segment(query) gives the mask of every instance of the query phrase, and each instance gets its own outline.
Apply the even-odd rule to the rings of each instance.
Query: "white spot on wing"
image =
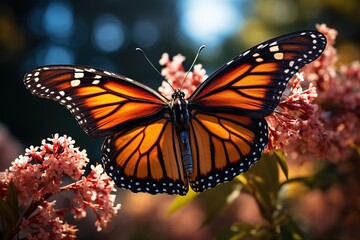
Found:
[[[279,47],[280,46],[277,45],[273,46],[269,48],[270,52],[278,52],[279,51]]]
[[[280,52],[274,54],[274,58],[277,60],[282,60],[284,58],[284,54]]]
[[[74,74],[74,78],[83,78],[84,77],[84,73],[75,72]]]
[[[272,46],[277,45],[277,42],[275,41],[268,46]]]
[[[84,70],[76,68],[73,69],[77,72],[84,72]]]
[[[226,63],[226,65],[230,65],[234,60],[230,60],[230,61]]]
[[[70,82],[70,83],[72,87],[76,87],[80,85],[81,81],[77,79],[75,79]]]
[[[247,55],[250,51],[251,50],[248,50],[241,55],[243,56]]]

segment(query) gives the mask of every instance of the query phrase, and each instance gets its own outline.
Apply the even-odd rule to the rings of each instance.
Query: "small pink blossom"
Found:
[[[164,53],[159,61],[160,65],[164,66],[161,73],[174,89],[179,89],[183,82],[182,90],[185,94],[186,97],[189,97],[195,90],[207,77],[205,69],[203,69],[201,64],[194,65],[193,70],[189,72],[187,78],[185,79],[187,73],[182,65],[186,58],[180,54],[174,56],[172,61],[170,61],[168,53]],[[173,92],[172,88],[169,85],[166,81],[163,81],[161,86],[158,89],[160,93],[166,97],[170,98]]]
[[[19,192],[19,198],[23,204],[30,201],[38,201],[48,194],[55,194],[60,191],[60,188],[62,183],[61,179],[65,176],[71,177],[74,180],[78,180],[84,172],[84,168],[89,161],[85,150],[81,151],[73,146],[74,142],[71,137],[54,135],[54,138],[49,138],[48,141],[42,140],[42,147],[31,147],[25,150],[26,154],[20,156],[12,162],[12,166],[8,169],[13,173],[13,181]]]
[[[317,95],[316,89],[311,82],[306,90],[304,91],[300,83],[305,81],[302,74],[297,74],[294,80],[293,80],[289,95],[285,97],[285,99],[279,103],[278,109],[265,118],[269,125],[269,142],[266,151],[270,151],[284,149],[289,144],[290,140],[295,139],[298,141],[302,139],[307,139],[303,135],[312,124],[317,121],[317,129],[324,131],[324,126],[319,122],[317,113],[318,109],[318,105],[312,104]]]
[[[114,205],[116,195],[109,193],[117,191],[114,187],[114,183],[110,177],[109,178],[100,165],[95,166],[90,166],[92,170],[87,177],[83,176],[82,179],[73,185],[69,186],[72,191],[77,195],[74,201],[77,204],[72,206],[75,213],[75,218],[78,219],[86,216],[86,212],[85,209],[88,208],[92,209],[96,215],[97,219],[95,224],[98,231],[100,231],[107,226],[110,219],[115,215],[120,208],[120,204]]]

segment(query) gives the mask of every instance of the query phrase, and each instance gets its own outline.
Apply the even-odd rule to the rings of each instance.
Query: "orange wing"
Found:
[[[147,192],[152,194],[163,193],[185,195],[188,190],[188,180],[184,173],[182,158],[178,136],[170,116],[166,116],[152,123],[140,125],[133,129],[125,130],[114,135],[106,138],[102,147],[102,158],[106,171],[114,180],[117,186],[129,189],[134,192]]]
[[[267,143],[267,123],[263,118],[257,119],[231,114],[223,113],[201,113],[193,110],[192,115],[190,131],[190,139],[194,168],[193,174],[190,177],[190,185],[195,191],[200,192],[213,187],[220,183],[229,181],[239,174],[246,171],[250,166],[260,158],[263,150]]]
[[[104,137],[137,125],[154,121],[162,117],[167,112],[166,105],[169,101],[164,97],[150,88],[124,76],[99,69],[91,67],[79,66],[55,65],[57,66],[46,66],[35,69],[25,75],[24,80],[25,85],[33,94],[37,96],[54,100],[65,106],[73,115],[85,132],[94,137]]]
[[[279,103],[282,94],[288,82],[294,74],[300,70],[305,65],[313,61],[320,56],[326,45],[326,40],[324,35],[315,31],[304,31],[290,34],[267,41],[239,55],[220,68],[198,87],[188,100],[191,104],[191,108],[205,112],[228,112],[250,117],[264,117],[272,113]]]

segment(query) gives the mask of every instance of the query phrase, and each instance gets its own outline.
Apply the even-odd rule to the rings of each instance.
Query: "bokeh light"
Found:
[[[203,0],[193,1],[188,0],[179,2],[179,8],[178,8],[180,19],[180,28],[196,45],[203,44],[214,46],[221,44],[223,39],[230,36],[240,29],[243,23],[243,17],[238,6],[244,0],[227,0],[223,1],[211,0]]]
[[[106,52],[113,52],[119,50],[124,45],[125,41],[125,37],[124,28],[122,24],[119,19],[115,16],[110,14],[104,14],[100,16],[95,20],[93,35],[94,45],[100,50]]]
[[[66,2],[55,1],[51,2],[45,10],[43,18],[43,26],[46,32],[51,39],[56,41],[59,40],[64,40],[68,39],[71,35],[73,27],[73,11],[71,5]]]
[[[59,64],[64,63],[69,64],[74,63],[74,57],[71,51],[64,47],[58,46],[50,46],[47,50],[44,61],[45,64]]]

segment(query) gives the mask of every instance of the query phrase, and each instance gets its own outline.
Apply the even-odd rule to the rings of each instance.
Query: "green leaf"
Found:
[[[7,198],[6,201],[7,205],[12,209],[12,211],[16,221],[20,220],[19,219],[19,209],[18,196],[13,181],[10,181],[9,185]]]
[[[9,205],[1,198],[0,199],[0,216],[2,216],[5,220],[8,225],[6,226],[13,226],[17,223],[16,218],[14,215],[13,211]]]
[[[218,235],[214,238],[217,239],[222,239],[237,240],[251,235],[251,231],[252,231],[254,227],[252,225],[245,223],[238,222],[240,223],[238,223],[233,224],[233,225],[217,234]]]
[[[246,177],[250,185],[256,186],[261,189],[263,189],[265,193],[271,192],[275,194],[277,193],[280,187],[278,170],[277,161],[275,158],[265,153],[261,158],[248,172],[244,174]]]
[[[273,215],[273,211],[275,211],[276,194],[275,194],[267,187],[266,182],[262,181],[264,180],[260,178],[256,178],[252,179],[251,183],[253,190],[253,194],[258,204],[261,213],[263,217],[269,221],[271,221]]]
[[[17,225],[19,218],[19,213],[18,198],[15,187],[12,181],[10,181],[8,188],[8,190],[6,200],[1,199],[0,197],[0,219],[2,218],[3,227],[2,231],[2,235],[4,239],[8,239],[8,236],[11,232]]]
[[[283,185],[295,182],[299,182],[304,184],[311,189],[316,188],[323,190],[327,189],[335,183],[339,183],[344,182],[346,178],[346,174],[340,170],[337,166],[337,165],[327,162],[321,162],[316,165],[317,169],[313,175],[288,179],[288,180],[282,183],[282,185]]]
[[[203,207],[206,215],[205,219],[202,225],[204,225],[208,223],[223,210],[223,209],[234,201],[240,192],[240,188],[243,186],[237,181],[234,181],[222,184],[221,184],[215,188],[210,189],[203,192],[199,194],[190,189],[186,196],[177,196],[172,203],[168,209],[165,215],[170,215],[177,211],[191,202],[196,199],[198,199]]]
[[[273,154],[277,161],[281,169],[287,180],[288,180],[288,167],[286,161],[285,154],[282,152],[278,151],[274,151],[274,154]]]
[[[252,240],[277,239],[271,229],[266,225],[261,225],[253,226],[249,224],[240,222],[234,224],[229,228],[217,235],[215,239],[220,239],[239,240],[241,239]]]
[[[284,215],[285,218],[281,225],[281,239],[297,240],[301,240],[305,239],[305,236],[303,232],[300,228],[293,220],[290,216],[291,215]]]
[[[247,174],[249,174],[253,176],[256,176],[257,179],[261,179],[262,180],[257,182],[262,182],[269,190],[270,191],[274,193],[276,193],[279,189],[280,186],[277,162],[276,158],[267,154],[263,154],[263,155],[259,161],[251,167]]]
[[[267,154],[264,154],[260,160],[246,173],[244,174],[247,181],[247,187],[254,196],[257,202],[263,217],[271,223],[273,215],[277,208],[277,198],[280,188],[278,168],[277,161],[274,157]]]
[[[214,217],[218,216],[220,212],[228,206],[239,196],[242,186],[239,182],[235,181],[230,182],[221,184],[215,188],[210,189],[206,191],[199,195],[199,201],[201,201],[203,208],[206,214],[205,220],[202,225],[208,224]]]
[[[186,196],[177,196],[173,201],[169,208],[167,210],[166,215],[168,216],[172,214],[178,210],[185,206],[194,200],[199,194],[195,192],[190,188],[189,191]]]

